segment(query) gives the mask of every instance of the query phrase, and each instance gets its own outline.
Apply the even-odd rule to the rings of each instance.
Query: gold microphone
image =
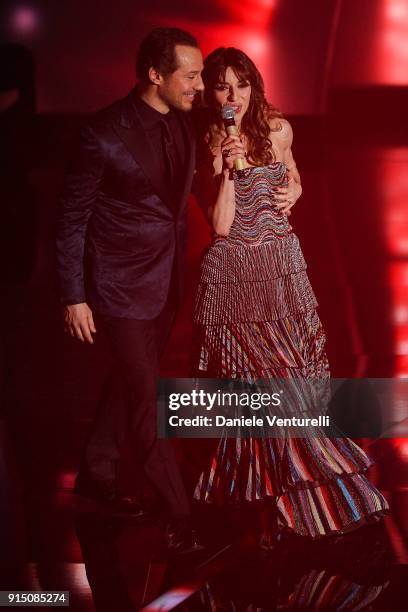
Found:
[[[235,112],[233,107],[228,105],[222,106],[221,113],[222,117],[226,131],[229,136],[239,136],[237,127],[235,121]],[[239,172],[245,169],[245,158],[239,158],[234,160],[234,169]]]

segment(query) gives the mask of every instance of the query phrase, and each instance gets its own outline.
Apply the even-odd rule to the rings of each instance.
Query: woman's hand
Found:
[[[221,142],[221,152],[223,160],[224,167],[228,169],[234,169],[234,161],[237,159],[245,159],[245,151],[244,146],[238,136],[228,136]]]
[[[291,209],[299,198],[302,193],[302,188],[300,183],[296,182],[294,178],[290,176],[288,183],[286,187],[279,187],[274,190],[277,197],[275,199],[275,208],[279,209],[283,213],[289,215],[291,214]]]

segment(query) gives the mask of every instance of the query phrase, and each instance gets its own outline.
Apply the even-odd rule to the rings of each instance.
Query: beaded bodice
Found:
[[[249,245],[254,246],[288,235],[292,229],[285,214],[274,207],[275,188],[287,185],[286,165],[282,162],[276,162],[267,166],[247,168],[239,177],[236,172],[234,177],[235,185],[235,196],[236,208],[234,221],[231,227],[228,237],[215,236],[214,242],[219,246],[225,241],[229,245]]]
[[[203,255],[200,279],[196,300],[194,319],[196,323],[214,325],[242,321],[263,321],[279,319],[312,310],[316,307],[316,300],[306,273],[306,265],[297,236],[292,230],[286,215],[273,207],[274,189],[287,184],[286,166],[280,161],[268,166],[248,168],[241,176],[235,175],[236,214],[228,236],[216,236]]]

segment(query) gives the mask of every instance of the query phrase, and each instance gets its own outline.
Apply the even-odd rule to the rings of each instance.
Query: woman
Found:
[[[329,380],[329,367],[324,347],[325,335],[316,311],[316,301],[306,273],[306,265],[297,239],[287,219],[302,191],[299,174],[291,152],[292,134],[291,126],[265,98],[262,78],[254,64],[242,51],[232,48],[218,48],[207,57],[203,73],[208,116],[199,122],[203,129],[201,159],[196,176],[196,192],[202,207],[206,208],[214,230],[214,237],[203,258],[194,314],[194,329],[193,371],[195,376],[213,378],[219,377],[246,380],[284,378],[323,381],[326,388]],[[346,532],[370,519],[381,517],[389,509],[386,500],[369,482],[364,474],[372,461],[350,439],[325,437],[293,438],[287,437],[272,439],[222,439],[198,481],[194,496],[196,500],[218,503],[264,502],[263,518],[275,530],[285,528],[305,536],[315,537]],[[220,111],[225,104],[234,108],[239,137],[226,136]],[[239,173],[232,171],[237,158],[245,159],[246,170]]]

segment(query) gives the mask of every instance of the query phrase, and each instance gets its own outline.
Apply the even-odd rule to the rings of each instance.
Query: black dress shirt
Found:
[[[160,174],[166,184],[166,190],[169,194],[172,206],[177,206],[181,193],[181,189],[184,183],[184,176],[186,164],[186,148],[185,135],[179,118],[174,110],[171,110],[165,114],[161,113],[142,100],[138,95],[135,95],[134,102],[140,118],[153,148],[155,152]]]

